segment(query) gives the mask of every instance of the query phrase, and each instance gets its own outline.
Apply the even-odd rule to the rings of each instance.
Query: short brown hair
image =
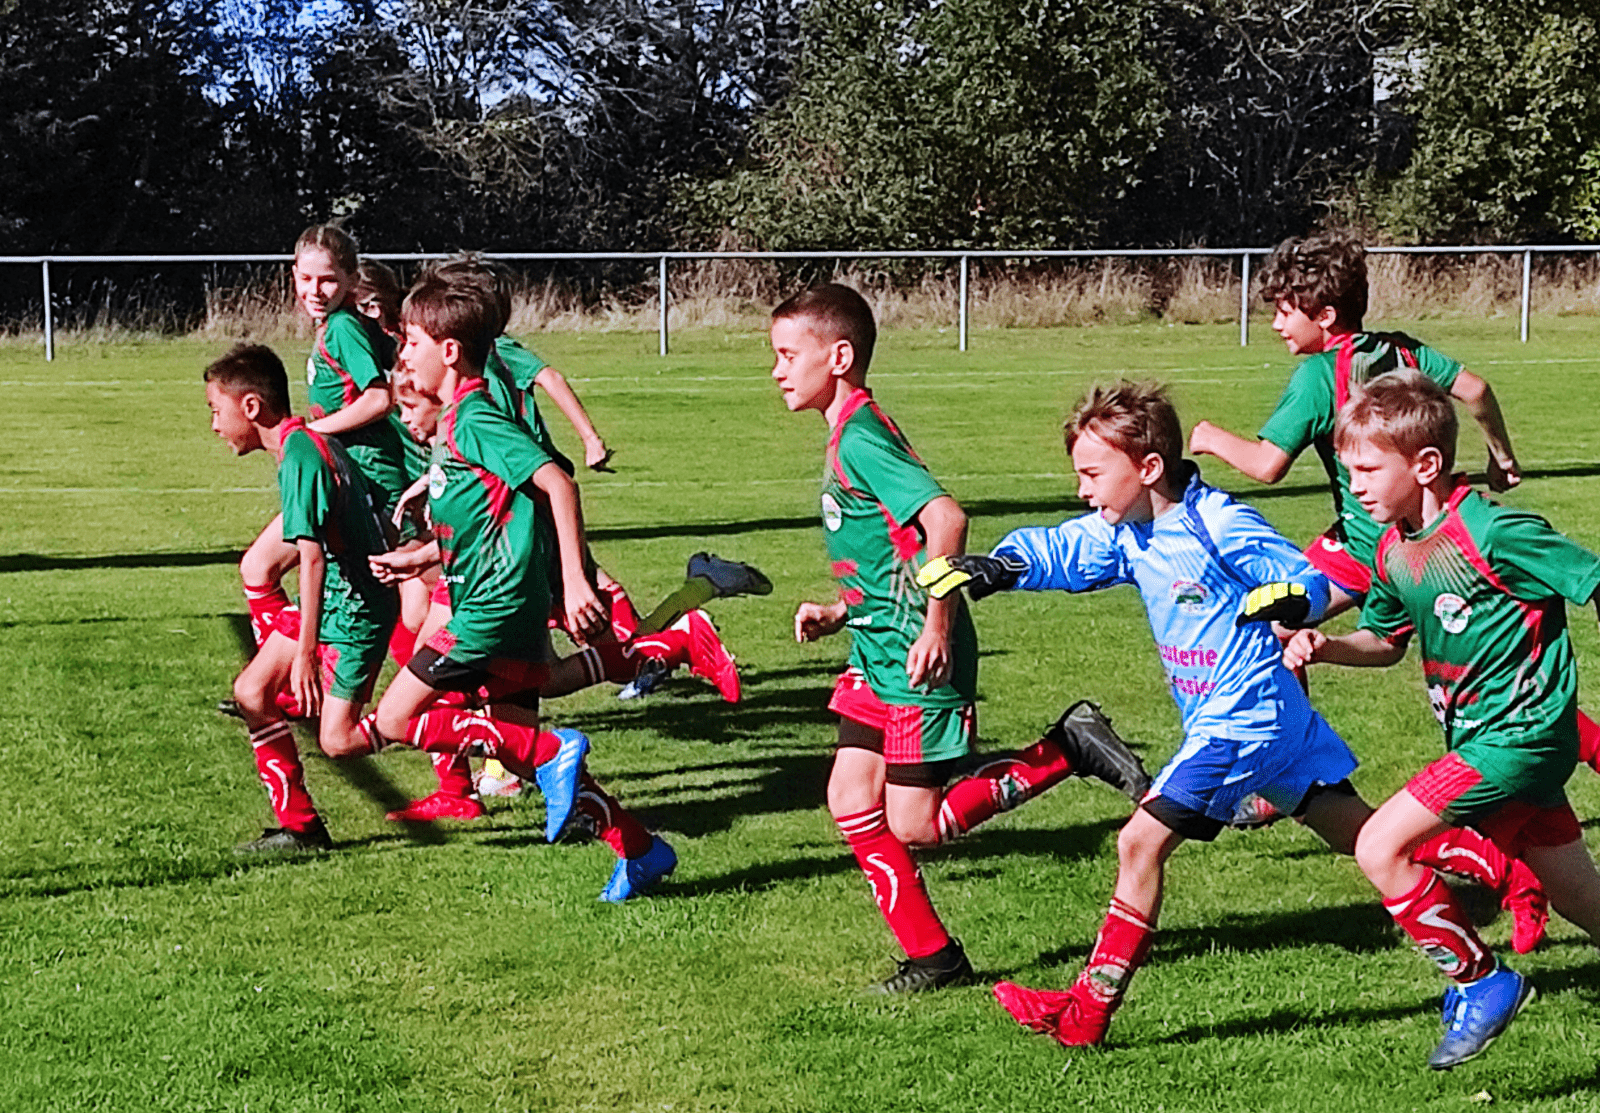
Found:
[[[773,310],[772,320],[803,318],[809,322],[813,331],[828,343],[844,340],[850,343],[854,354],[853,370],[864,374],[870,364],[876,340],[877,329],[871,308],[857,290],[839,283],[829,283],[803,291],[788,298]]]
[[[1183,432],[1177,414],[1164,385],[1154,382],[1123,381],[1092,387],[1073,409],[1064,423],[1064,440],[1069,455],[1081,436],[1090,433],[1139,462],[1152,452],[1162,457],[1166,477],[1174,484],[1180,483],[1184,446]]]
[[[247,393],[255,393],[262,401],[266,417],[273,419],[262,423],[272,425],[292,413],[287,375],[282,361],[270,347],[258,344],[238,344],[206,368],[203,374],[204,382],[215,384],[231,397],[238,398]]]
[[[500,316],[492,293],[485,282],[475,276],[443,273],[433,270],[422,275],[408,293],[401,311],[402,325],[415,325],[435,341],[456,339],[470,369],[481,374],[495,338],[500,332]]]
[[[403,292],[395,271],[380,260],[361,259],[357,272],[357,283],[352,297],[358,309],[363,302],[371,300],[379,309],[378,321],[386,332],[397,332],[399,328],[399,313]]]
[[[477,252],[461,252],[433,264],[429,269],[438,274],[454,277],[470,278],[483,283],[486,291],[493,300],[502,325],[496,333],[505,331],[509,324],[512,311],[516,280],[510,268]]]
[[[1348,329],[1360,329],[1368,308],[1369,285],[1364,246],[1358,240],[1344,232],[1320,232],[1304,239],[1291,238],[1278,245],[1263,265],[1260,280],[1261,300],[1273,305],[1287,301],[1312,318],[1326,308],[1334,308],[1338,323]]]
[[[297,260],[302,251],[315,248],[325,251],[333,262],[348,274],[357,275],[359,267],[359,254],[356,242],[352,236],[337,224],[329,223],[313,225],[302,232],[295,244],[293,254]]]
[[[1427,447],[1439,450],[1446,473],[1454,466],[1459,422],[1450,396],[1436,383],[1416,370],[1404,369],[1387,373],[1369,381],[1338,412],[1334,433],[1335,450],[1342,451],[1363,439],[1412,459]]]

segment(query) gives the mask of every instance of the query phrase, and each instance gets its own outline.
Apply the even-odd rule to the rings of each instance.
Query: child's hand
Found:
[[[322,694],[320,679],[320,671],[314,650],[310,654],[297,651],[291,665],[290,690],[297,704],[301,717],[314,718],[320,713]]]
[[[810,642],[836,633],[843,627],[846,616],[846,606],[842,603],[828,605],[806,602],[800,605],[796,612],[794,622],[795,638],[798,643]]]
[[[1327,635],[1312,629],[1296,630],[1284,645],[1283,656],[1283,665],[1292,671],[1303,667],[1318,660],[1318,654],[1328,640]]]
[[[1487,464],[1486,475],[1487,484],[1492,492],[1504,492],[1520,484],[1521,479],[1519,466],[1514,457],[1505,462],[1500,461],[1491,453]]]
[[[944,686],[949,681],[953,666],[949,638],[936,632],[924,630],[909,650],[906,665],[908,681],[912,687],[919,687],[929,690]]]
[[[392,521],[397,529],[402,528],[406,519],[411,516],[419,525],[426,526],[429,476],[424,475],[407,488],[400,497],[392,515]]]
[[[588,645],[605,634],[610,628],[609,614],[585,578],[564,588],[563,607],[572,631]]]
[[[1022,574],[1027,570],[1026,565],[1014,558],[979,555],[956,555],[934,558],[922,567],[916,579],[917,585],[926,588],[933,599],[942,599],[958,588],[965,587],[969,598],[975,601],[999,591],[1012,589]]]
[[[615,451],[607,447],[602,439],[597,436],[591,439],[585,439],[585,466],[591,470],[598,472],[611,472],[615,470],[607,466]]]
[[[413,577],[419,573],[420,565],[414,554],[416,550],[408,551],[393,551],[369,556],[369,566],[373,574],[381,583],[390,584]]]

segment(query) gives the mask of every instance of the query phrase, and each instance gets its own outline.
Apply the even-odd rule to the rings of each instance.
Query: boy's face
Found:
[[[1272,327],[1284,341],[1291,355],[1310,355],[1323,351],[1330,337],[1330,329],[1334,326],[1335,311],[1330,308],[1324,308],[1312,316],[1288,299],[1281,299],[1277,302]]]
[[[825,410],[835,397],[837,379],[848,370],[850,363],[850,344],[842,340],[830,342],[817,335],[806,318],[791,317],[774,320],[769,337],[776,357],[772,375],[789,410]]]
[[[1414,458],[1394,449],[1385,447],[1366,437],[1358,437],[1339,451],[1339,458],[1349,472],[1351,492],[1375,521],[1385,525],[1406,520],[1419,527],[1424,487],[1440,473],[1441,459],[1435,449],[1425,449]]]
[[[1102,439],[1093,431],[1084,431],[1074,442],[1071,455],[1079,483],[1078,496],[1090,504],[1110,524],[1115,525],[1127,521],[1145,521],[1153,517],[1149,490],[1164,472],[1160,456],[1153,454],[1140,461]]]
[[[207,401],[212,415],[211,428],[238,456],[263,448],[259,433],[251,418],[250,410],[259,411],[260,398],[250,393],[235,397],[224,390],[215,382],[206,382]]]
[[[310,317],[320,321],[344,303],[356,283],[356,276],[344,271],[324,249],[312,247],[302,250],[295,258],[292,271],[296,298]]]
[[[438,417],[443,408],[441,401],[418,392],[411,384],[409,379],[403,375],[397,379],[395,391],[401,421],[419,443],[430,443],[437,429]]]
[[[420,325],[408,322],[404,326],[404,340],[398,356],[398,362],[412,389],[437,401],[447,369],[447,345],[457,345],[451,340],[436,340],[427,334]]]

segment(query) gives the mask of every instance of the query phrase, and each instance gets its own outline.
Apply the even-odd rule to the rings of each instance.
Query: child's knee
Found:
[[[1122,870],[1144,873],[1161,867],[1161,839],[1139,825],[1131,823],[1123,827],[1119,834],[1117,846],[1119,866]]]
[[[247,713],[258,715],[263,714],[267,708],[269,693],[265,685],[247,670],[236,677],[233,686],[233,696],[240,708]]]
[[[1403,847],[1385,832],[1369,823],[1357,833],[1354,843],[1354,856],[1359,867],[1370,880],[1380,877],[1409,862],[1409,857],[1403,851]]]
[[[887,816],[890,831],[897,840],[908,847],[921,848],[936,846],[939,842],[937,823],[923,816],[908,816],[891,813]]]

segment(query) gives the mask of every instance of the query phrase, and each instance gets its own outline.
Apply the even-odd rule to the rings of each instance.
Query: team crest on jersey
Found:
[[[823,520],[827,530],[836,531],[842,527],[842,510],[836,500],[829,493],[824,493],[821,497],[821,505]]]
[[[437,498],[442,495],[446,487],[446,478],[444,470],[438,465],[430,466],[428,490],[430,497]]]
[[[1186,613],[1195,614],[1203,612],[1209,601],[1209,592],[1201,583],[1178,580],[1171,586],[1170,595],[1172,605]]]
[[[1449,593],[1443,593],[1436,597],[1433,610],[1441,625],[1448,634],[1459,634],[1466,629],[1473,610],[1462,597]]]

